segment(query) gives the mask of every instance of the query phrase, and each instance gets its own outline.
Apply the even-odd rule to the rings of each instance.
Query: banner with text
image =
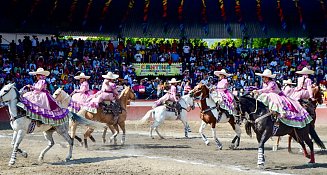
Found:
[[[137,76],[171,76],[182,75],[182,63],[174,63],[170,64],[166,63],[134,63],[133,66],[134,69],[135,67],[135,72]]]

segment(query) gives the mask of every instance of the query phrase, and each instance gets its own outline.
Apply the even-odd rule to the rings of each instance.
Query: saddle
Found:
[[[109,102],[111,103],[106,102],[102,102],[98,105],[101,107],[104,114],[111,114],[116,117],[117,116],[119,116],[122,112],[123,109],[122,108],[120,104],[116,102]]]
[[[179,119],[182,108],[180,104],[177,102],[170,101],[166,101],[164,104],[167,110],[167,111],[171,112],[175,112],[175,113],[177,117],[177,119]]]

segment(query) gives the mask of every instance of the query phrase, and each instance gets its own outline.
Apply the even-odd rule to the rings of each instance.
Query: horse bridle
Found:
[[[10,87],[10,89],[3,92],[5,92],[4,94],[0,96],[1,101],[3,102],[7,102],[9,101],[4,101],[3,98],[3,96],[7,95],[10,91],[12,88],[14,89],[16,94],[17,94],[15,98],[16,99],[19,101],[18,98],[19,100],[19,93],[17,89],[16,88],[16,87]],[[10,118],[10,120],[11,122],[16,120],[17,119],[24,117],[23,115],[19,115],[17,110],[17,116],[12,117],[10,114],[10,113],[7,108],[6,110],[9,114]]]

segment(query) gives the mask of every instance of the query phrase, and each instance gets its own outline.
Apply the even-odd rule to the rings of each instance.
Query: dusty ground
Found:
[[[73,160],[69,162],[63,162],[68,150],[64,141],[55,133],[56,145],[46,154],[44,163],[40,164],[37,162],[38,154],[47,144],[40,132],[32,135],[28,135],[22,143],[20,147],[29,153],[29,157],[25,158],[18,156],[16,164],[11,167],[7,166],[11,152],[10,138],[11,134],[10,130],[4,131],[0,131],[0,174],[34,174],[50,175],[55,174],[75,175],[80,174],[182,174],[188,175],[193,174],[199,175],[206,174],[267,174],[327,174],[327,152],[321,150],[316,147],[316,164],[312,165],[307,165],[308,159],[304,158],[301,153],[298,153],[297,144],[293,144],[293,154],[288,153],[286,147],[286,137],[282,140],[281,149],[277,152],[272,152],[272,145],[274,145],[276,139],[267,141],[266,148],[266,170],[258,170],[256,166],[257,154],[257,144],[255,139],[243,134],[239,150],[230,150],[228,147],[230,142],[234,135],[231,127],[227,124],[220,124],[217,129],[218,135],[224,146],[223,150],[217,150],[211,137],[211,132],[208,125],[206,132],[212,145],[206,146],[200,138],[197,132],[200,122],[191,122],[192,132],[189,139],[183,138],[183,131],[182,124],[176,121],[166,122],[160,129],[161,133],[167,138],[161,140],[157,137],[153,139],[148,138],[148,125],[135,125],[135,122],[130,121],[127,125],[127,132],[126,143],[124,146],[118,145],[115,146],[108,143],[104,144],[101,143],[101,131],[96,131],[94,135],[98,143],[89,143],[90,147],[88,151],[76,143],[73,154]],[[317,125],[317,132],[326,145],[327,143],[327,125]]]

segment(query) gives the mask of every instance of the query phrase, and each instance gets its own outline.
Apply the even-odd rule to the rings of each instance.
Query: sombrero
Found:
[[[34,72],[29,72],[30,75],[42,75],[47,76],[51,73],[49,71],[45,71],[43,68],[39,68]]]
[[[276,76],[276,74],[272,74],[271,70],[267,69],[266,70],[265,69],[263,73],[255,73],[256,75],[264,77],[275,78]]]
[[[89,77],[91,76],[86,76],[83,72],[81,73],[80,74],[80,75],[73,77],[78,80],[82,78],[87,79],[91,78]]]
[[[214,73],[216,76],[223,75],[227,76],[227,77],[232,75],[233,74],[228,74],[225,69],[220,70],[222,71],[214,71]]]
[[[176,78],[172,78],[171,81],[167,81],[171,84],[172,83],[177,83],[181,81],[177,81]]]
[[[293,83],[291,79],[287,79],[289,80],[283,80],[283,84],[286,84],[293,85],[297,83]]]
[[[305,67],[300,71],[296,71],[297,74],[314,74],[314,71],[309,69],[306,67]]]
[[[109,72],[105,75],[102,75],[103,78],[108,79],[116,79],[120,76],[111,72]]]

